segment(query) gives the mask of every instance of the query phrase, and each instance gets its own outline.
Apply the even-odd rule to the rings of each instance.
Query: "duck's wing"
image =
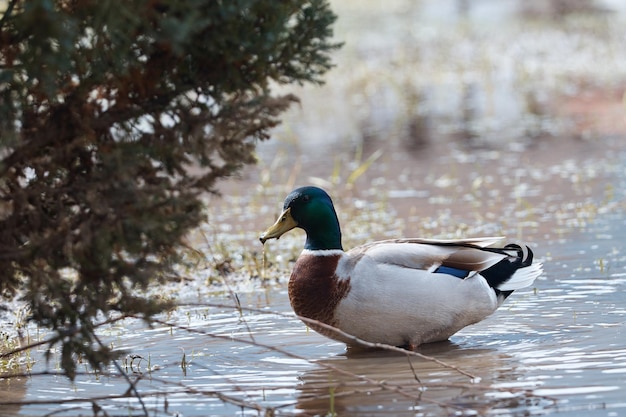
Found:
[[[469,272],[476,271],[482,271],[494,265],[509,256],[517,254],[511,249],[512,254],[503,249],[494,249],[486,248],[502,240],[501,236],[480,238],[453,240],[420,239],[416,238],[386,240],[375,242],[354,248],[348,252],[352,256],[359,257],[365,255],[380,264],[388,264],[402,266],[407,268],[418,269],[434,272],[441,267],[447,267]]]
[[[429,273],[432,278],[440,274],[451,275],[460,278],[467,278],[479,273],[493,289],[507,297],[512,291],[531,285],[542,273],[542,264],[533,262],[533,252],[527,245],[510,244],[500,248],[486,247],[497,242],[501,238],[478,238],[476,239],[452,240],[406,239],[381,241],[358,247],[348,252],[354,260],[366,257],[379,265],[389,265],[416,270]]]

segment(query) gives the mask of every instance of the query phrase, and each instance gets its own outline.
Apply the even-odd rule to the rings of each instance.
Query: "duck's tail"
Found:
[[[480,273],[487,281],[490,286],[495,290],[499,297],[505,299],[515,290],[530,286],[543,273],[543,267],[541,263],[533,263],[533,251],[527,245],[508,244],[500,251],[508,256]]]

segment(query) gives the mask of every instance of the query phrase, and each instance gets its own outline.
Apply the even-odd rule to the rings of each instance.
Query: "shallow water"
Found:
[[[134,382],[141,397],[126,394],[129,382],[112,366],[106,375],[96,375],[85,367],[73,384],[58,374],[58,352],[47,365],[41,349],[30,351],[31,375],[0,380],[0,416],[93,415],[100,406],[110,415],[143,415],[144,408],[153,416],[262,415],[270,408],[278,415],[498,415],[617,416],[626,414],[626,288],[625,122],[623,102],[624,61],[624,8],[620,2],[602,2],[619,10],[559,15],[522,9],[516,1],[391,2],[338,2],[338,36],[347,42],[325,88],[299,91],[304,104],[291,112],[273,140],[259,145],[259,166],[246,169],[239,180],[223,184],[224,198],[209,201],[209,223],[201,229],[211,239],[193,242],[215,264],[228,261],[246,266],[245,279],[218,285],[213,266],[190,272],[190,281],[173,287],[187,304],[164,316],[151,328],[131,319],[102,330],[103,341],[129,353],[119,364]],[[503,234],[528,242],[545,264],[545,274],[532,289],[517,291],[494,316],[455,335],[450,342],[421,347],[422,352],[458,369],[428,360],[385,351],[346,352],[345,346],[311,332],[291,314],[284,285],[290,262],[302,245],[302,234],[293,233],[267,245],[268,274],[278,274],[276,286],[263,286],[253,270],[261,257],[258,235],[277,215],[285,192],[302,183],[321,184],[333,192],[348,247],[369,240],[396,236],[449,237]],[[368,156],[379,155],[372,166],[355,176]],[[217,282],[218,293],[207,287],[207,281]],[[31,339],[45,337],[30,327]],[[235,308],[235,292],[243,310]]]
[[[500,415],[619,416],[626,412],[626,338],[624,333],[626,318],[626,253],[622,238],[626,233],[626,214],[622,212],[604,215],[583,232],[563,241],[543,242],[552,254],[545,262],[546,273],[533,289],[516,291],[492,317],[453,336],[450,342],[423,346],[419,351],[471,374],[473,378],[435,362],[407,356],[387,351],[346,352],[345,346],[311,332],[291,314],[285,291],[280,289],[237,294],[244,309],[241,314],[234,308],[205,305],[189,305],[161,318],[175,327],[156,323],[151,329],[131,320],[102,331],[105,341],[130,353],[122,365],[133,381],[151,415],[262,415],[267,408],[274,408],[276,415],[341,415],[360,416],[383,415]],[[4,390],[13,390],[14,399],[23,401],[24,405],[5,415],[45,415],[52,409],[56,415],[70,416],[90,414],[93,407],[87,402],[56,404],[57,399],[103,398],[96,402],[111,415],[138,415],[142,411],[136,398],[105,399],[125,392],[129,386],[114,368],[109,376],[97,376],[89,372],[81,374],[73,385],[62,376],[42,375],[1,382]],[[210,302],[233,305],[232,297],[215,295]],[[34,373],[47,367],[36,351]],[[54,370],[54,356],[48,368]],[[186,366],[181,365],[184,352]]]

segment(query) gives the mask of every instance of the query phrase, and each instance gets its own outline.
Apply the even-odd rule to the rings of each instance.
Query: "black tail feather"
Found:
[[[501,291],[497,288],[510,279],[518,269],[532,265],[534,255],[532,251],[529,247],[516,244],[508,244],[502,249],[502,253],[507,255],[507,257],[494,265],[493,265],[480,273],[487,281],[489,286],[493,288],[498,296],[508,297],[513,291]],[[511,254],[511,250],[515,251],[516,255]]]

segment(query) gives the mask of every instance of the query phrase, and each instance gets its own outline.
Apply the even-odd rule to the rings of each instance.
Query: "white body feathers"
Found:
[[[445,340],[461,329],[484,319],[495,311],[506,297],[500,293],[530,286],[542,272],[542,264],[536,263],[521,267],[499,285],[492,287],[480,273],[509,257],[518,256],[515,250],[497,252],[480,249],[496,242],[501,238],[480,238],[454,241],[411,239],[383,241],[358,247],[348,252],[338,250],[320,251],[304,251],[307,255],[326,256],[340,256],[335,274],[339,281],[349,280],[350,289],[337,305],[334,318],[337,327],[354,336],[370,342],[413,347],[425,343]],[[435,271],[442,265],[469,272],[465,278]],[[526,253],[526,248],[522,245],[519,249]]]

